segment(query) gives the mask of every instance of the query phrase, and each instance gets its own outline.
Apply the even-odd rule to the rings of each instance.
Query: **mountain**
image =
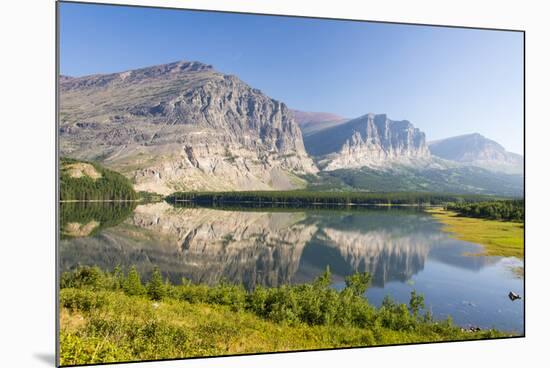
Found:
[[[412,161],[430,159],[430,154],[426,143],[425,134],[406,120],[400,121],[391,120],[384,114],[374,114],[370,113],[336,126],[318,131],[304,137],[304,142],[307,152],[316,157],[320,166],[326,171],[347,168],[352,168],[386,166],[392,163],[406,163]]]
[[[60,89],[60,148],[62,156],[95,161],[122,173],[133,181],[135,189],[167,194],[179,190],[246,190],[291,189],[305,186],[305,182],[296,175],[317,173],[317,168],[305,151],[301,132],[291,112],[285,104],[267,96],[257,89],[251,87],[235,76],[222,74],[209,65],[198,62],[182,61],[117,73],[75,77],[62,76],[59,81]]]
[[[478,194],[519,197],[523,196],[523,176],[518,174],[510,174],[499,172],[493,172],[479,167],[456,164],[433,157],[423,165],[395,164],[384,167],[366,167],[347,169],[340,169],[320,172],[315,178],[311,178],[309,182],[309,190],[355,190],[377,192],[431,192],[465,194]]]
[[[309,176],[309,188],[313,190],[332,190],[397,191],[424,191],[519,196],[523,195],[523,177],[515,165],[518,159],[517,155],[507,152],[497,143],[484,138],[485,145],[454,141],[455,145],[444,144],[446,140],[432,146],[426,143],[425,133],[416,128],[408,121],[393,121],[385,115],[367,114],[338,125],[303,135],[306,149],[315,159],[322,171],[316,176]],[[464,137],[476,137],[476,134]],[[447,141],[453,142],[452,138]]]
[[[427,143],[432,154],[441,158],[466,164],[485,168],[489,170],[513,173],[523,173],[523,156],[506,151],[505,148],[496,142],[485,137],[477,133],[473,133],[439,140]]]
[[[135,190],[167,194],[179,191],[284,190],[303,188],[380,191],[397,190],[442,191],[461,193],[479,193],[507,195],[523,194],[522,157],[509,152],[495,142],[476,134],[451,138],[427,144],[425,134],[406,120],[401,121],[391,120],[384,114],[368,114],[349,120],[335,114],[294,110],[241,81],[238,77],[217,72],[212,66],[198,62],[179,61],[172,63],[115,73],[79,77],[61,76],[59,80],[60,100],[59,128],[61,157],[95,164],[120,173],[130,180]]]
[[[307,112],[296,110],[291,110],[291,111],[301,130],[303,135],[306,136],[334,126],[340,125],[344,123],[350,119],[331,113],[323,112]]]

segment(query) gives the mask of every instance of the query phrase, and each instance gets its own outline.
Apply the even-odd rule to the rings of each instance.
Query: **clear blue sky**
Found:
[[[327,111],[351,118],[370,112],[385,113],[394,120],[406,119],[425,132],[429,140],[476,132],[495,140],[512,152],[523,153],[523,34],[518,32],[492,31],[295,18],[76,4],[63,3],[61,7],[60,65],[62,74],[76,76],[119,71],[180,60],[194,60],[213,65],[218,71],[239,76],[244,81],[293,108],[306,111]]]

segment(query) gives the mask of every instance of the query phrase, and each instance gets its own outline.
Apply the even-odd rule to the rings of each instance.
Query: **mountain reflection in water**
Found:
[[[380,305],[387,294],[400,302],[407,304],[413,289],[426,297],[426,310],[431,310],[435,318],[444,319],[451,316],[456,323],[465,326],[495,327],[507,331],[523,331],[523,302],[511,302],[507,295],[512,290],[523,296],[523,281],[512,273],[512,267],[523,267],[523,262],[514,258],[467,256],[466,253],[478,253],[483,249],[478,245],[454,239],[441,230],[441,225],[430,215],[418,209],[404,208],[341,208],[337,209],[257,208],[236,208],[229,209],[175,207],[163,202],[126,208],[122,205],[94,204],[62,206],[60,261],[62,272],[81,265],[96,265],[108,271],[119,265],[126,269],[134,264],[147,279],[155,266],[175,284],[185,278],[197,283],[215,284],[223,280],[242,284],[249,289],[262,285],[271,287],[284,284],[308,282],[317,277],[329,266],[333,275],[333,287],[344,287],[344,277],[356,271],[369,272],[374,279],[366,294],[371,304]]]
[[[118,265],[125,267],[135,264],[142,273],[149,273],[155,265],[176,284],[184,277],[198,283],[214,284],[222,280],[241,283],[247,288],[253,288],[257,285],[274,286],[283,284],[309,281],[318,276],[328,265],[337,281],[356,271],[369,272],[373,277],[373,286],[382,286],[391,281],[406,281],[423,269],[428,256],[434,256],[440,261],[461,268],[478,269],[489,263],[495,262],[495,258],[477,257],[465,257],[462,253],[479,251],[479,247],[468,243],[449,240],[448,235],[440,231],[440,225],[430,216],[418,210],[405,209],[311,210],[284,212],[221,210],[205,208],[177,208],[163,202],[137,206],[131,215],[121,223],[105,229],[91,237],[75,237],[61,240],[61,266],[64,271],[80,264],[97,265],[105,269],[111,269]]]

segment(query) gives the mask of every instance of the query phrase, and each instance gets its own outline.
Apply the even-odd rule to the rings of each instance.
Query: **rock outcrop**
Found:
[[[316,167],[305,151],[301,132],[290,111],[284,103],[272,99],[233,76],[217,72],[209,65],[183,61],[119,73],[60,78],[60,148],[63,156],[99,161],[108,167],[121,172],[133,180],[136,189],[166,194],[178,190],[197,190],[293,189],[304,184],[295,174],[316,173]]]
[[[414,163],[418,160],[429,159],[430,155],[425,138],[425,134],[415,127],[408,121],[395,121],[388,119],[385,114],[367,114],[342,124],[305,137],[305,145],[308,152],[312,155],[317,157],[321,167],[325,170],[332,170],[344,168],[375,167],[388,165],[394,163]]]

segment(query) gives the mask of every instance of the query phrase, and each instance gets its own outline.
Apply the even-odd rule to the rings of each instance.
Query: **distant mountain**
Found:
[[[257,89],[250,87],[235,76],[222,74],[209,65],[198,62],[181,61],[117,73],[74,77],[61,76],[60,81],[60,147],[62,156],[97,161],[124,174],[132,180],[136,189],[168,194],[177,190],[246,190],[290,189],[304,186],[305,182],[296,175],[316,173],[317,168],[304,149],[301,132],[291,112],[285,104],[267,96]]]
[[[331,113],[323,112],[307,112],[296,110],[291,110],[292,114],[299,125],[303,135],[306,136],[334,126],[340,125],[344,123],[350,119]]]
[[[393,163],[403,163],[413,160],[429,159],[430,155],[425,139],[425,134],[415,127],[408,121],[397,121],[391,120],[384,114],[374,114],[370,113],[336,126],[329,128],[304,136],[304,142],[307,152],[315,157],[323,170],[329,170],[379,166],[386,166]]]
[[[497,195],[517,197],[523,196],[523,176],[518,174],[508,174],[500,172],[493,172],[479,167],[455,164],[433,157],[426,165],[404,165],[396,164],[385,167],[365,167],[349,169],[340,169],[329,171],[321,171],[316,178],[310,180],[309,186],[310,190],[355,190],[377,192],[397,192],[401,191],[416,192],[442,192],[447,193]]]
[[[492,171],[512,173],[523,173],[523,156],[506,151],[505,148],[496,142],[485,137],[477,133],[473,133],[439,140],[428,143],[431,153],[436,156],[444,159],[474,166],[482,167]]]
[[[273,99],[234,76],[218,72],[212,66],[198,62],[181,61],[117,73],[77,77],[61,76],[59,80],[60,98],[59,128],[61,156],[96,163],[121,173],[131,181],[135,190],[168,194],[176,191],[287,190],[301,188],[379,191],[396,190],[437,191],[518,195],[523,194],[522,157],[509,152],[495,142],[476,134],[451,138],[426,144],[426,134],[406,120],[392,120],[384,114],[368,114],[349,120],[336,114],[291,110],[282,102]]]
[[[477,135],[467,135],[464,140],[452,139],[432,143],[435,150],[426,143],[425,133],[416,128],[408,121],[393,121],[384,114],[367,114],[358,118],[304,135],[304,143],[307,151],[315,160],[321,170],[317,177],[310,177],[309,188],[316,190],[328,190],[332,189],[378,191],[423,191],[485,194],[515,196],[523,196],[523,181],[522,170],[515,165],[522,162],[521,156],[507,152],[497,143]]]

